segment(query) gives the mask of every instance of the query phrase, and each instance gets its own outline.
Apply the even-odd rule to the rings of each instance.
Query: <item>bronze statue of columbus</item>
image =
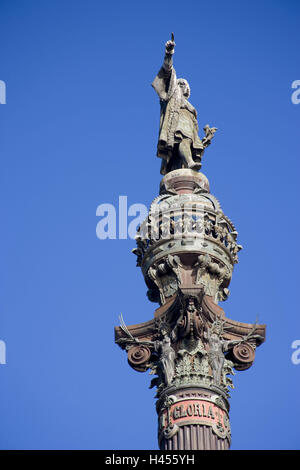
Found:
[[[198,133],[197,111],[188,100],[190,93],[190,88],[187,80],[181,78],[177,79],[175,70],[173,66],[173,56],[175,47],[174,36],[172,32],[172,39],[165,44],[165,55],[163,64],[152,84],[160,99],[160,108],[161,106],[159,136],[157,150],[157,156],[162,158],[161,174],[164,175],[170,171],[180,168],[189,168],[198,171],[201,167],[201,162],[204,150],[210,143],[217,128],[210,128],[208,124],[204,127],[205,137],[201,140]]]

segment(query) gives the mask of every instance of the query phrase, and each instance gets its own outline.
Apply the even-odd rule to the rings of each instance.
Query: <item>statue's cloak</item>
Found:
[[[204,147],[198,135],[197,113],[195,109],[183,96],[180,88],[177,82],[176,73],[173,67],[167,71],[163,66],[159,71],[152,84],[160,99],[161,112],[160,113],[160,119],[159,136],[157,148],[157,156],[165,160],[164,165],[163,163],[161,173],[165,175],[165,169],[173,154],[174,144],[180,142],[185,137],[190,138],[192,142],[192,151],[193,157],[200,157]]]

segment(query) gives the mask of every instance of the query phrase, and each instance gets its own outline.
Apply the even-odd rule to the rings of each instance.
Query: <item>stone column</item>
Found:
[[[159,304],[151,320],[127,327],[122,319],[120,327],[115,328],[116,343],[128,353],[128,362],[137,371],[150,370],[153,376],[150,387],[156,388],[158,423],[158,443],[161,450],[227,450],[230,445],[229,402],[229,389],[233,387],[234,370],[245,370],[253,364],[256,348],[265,340],[265,326],[239,322],[227,318],[219,303],[227,299],[234,265],[238,262],[238,253],[242,247],[237,242],[237,231],[231,220],[223,213],[219,202],[210,192],[209,183],[205,175],[189,169],[177,169],[166,174],[160,183],[160,194],[151,205],[148,216],[139,229],[136,237],[137,247],[133,251],[137,257],[137,264],[141,269],[148,289],[147,293],[149,300]]]
[[[199,387],[196,383],[193,387],[191,384],[181,388],[175,387],[167,393],[164,393],[157,402],[157,409],[159,418],[158,433],[158,441],[161,450],[227,450],[230,445],[230,428],[228,410],[229,412],[229,405],[227,400],[223,393],[214,391],[209,388]]]

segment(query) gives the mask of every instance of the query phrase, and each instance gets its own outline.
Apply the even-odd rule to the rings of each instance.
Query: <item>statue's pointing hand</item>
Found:
[[[170,54],[174,54],[175,43],[174,40],[174,35],[172,32],[172,39],[167,41],[165,45],[166,49],[166,53]]]

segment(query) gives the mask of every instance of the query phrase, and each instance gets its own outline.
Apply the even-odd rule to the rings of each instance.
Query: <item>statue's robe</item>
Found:
[[[188,138],[192,140],[191,148],[193,157],[195,161],[200,161],[204,147],[198,135],[198,130],[197,113],[195,109],[182,94],[182,92],[177,82],[176,73],[172,65],[169,68],[165,62],[152,83],[152,85],[160,99],[160,107],[161,105],[159,136],[157,150],[157,156],[163,159],[161,169],[161,174],[166,174],[168,166],[174,154],[174,144],[179,143],[184,138]]]

